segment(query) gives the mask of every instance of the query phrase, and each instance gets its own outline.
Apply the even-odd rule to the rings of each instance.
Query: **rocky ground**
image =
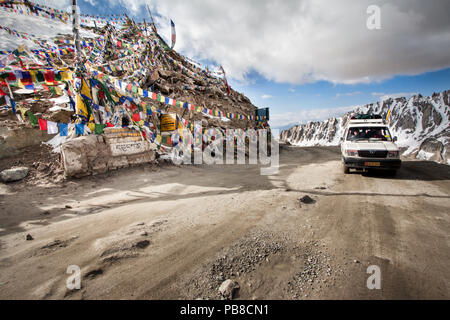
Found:
[[[164,168],[143,166],[46,186],[30,184],[22,181],[0,185],[0,299],[94,299],[98,298],[161,299],[323,299],[448,299],[450,295],[448,268],[450,261],[449,238],[450,176],[446,165],[423,161],[405,161],[396,178],[377,173],[343,175],[340,167],[339,150],[334,147],[298,148],[281,146],[279,175],[261,176],[259,167],[250,165],[174,166],[169,171]],[[71,290],[66,287],[68,265],[79,265],[82,275],[80,290]],[[369,290],[366,285],[368,277],[367,267],[377,265],[381,271],[381,290]]]

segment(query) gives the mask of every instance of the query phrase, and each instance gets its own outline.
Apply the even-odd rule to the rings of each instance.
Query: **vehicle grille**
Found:
[[[359,150],[358,153],[359,157],[368,158],[386,158],[387,156],[387,151],[377,150]]]

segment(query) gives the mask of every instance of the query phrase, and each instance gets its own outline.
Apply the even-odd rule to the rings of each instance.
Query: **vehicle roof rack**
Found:
[[[381,115],[371,114],[355,114],[350,117],[349,124],[385,124],[385,122],[382,116]]]
[[[350,119],[349,124],[385,124],[385,121],[382,119]]]
[[[359,119],[357,120],[368,119],[383,119],[381,115],[373,114],[354,114],[356,115],[352,115],[350,119],[352,120]]]

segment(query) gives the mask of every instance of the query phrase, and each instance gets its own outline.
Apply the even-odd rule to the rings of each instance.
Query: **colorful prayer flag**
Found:
[[[76,134],[79,135],[84,135],[84,126],[86,125],[82,124],[75,124]]]
[[[103,134],[104,128],[108,125],[102,124],[95,124],[95,128],[94,130],[95,134],[99,134],[97,135]]]
[[[60,136],[67,136],[68,134],[68,125],[64,123],[58,123],[59,130],[60,134]]]
[[[39,123],[40,130],[45,131],[47,131],[47,121],[43,119],[40,118],[38,119]]]
[[[51,121],[47,121],[47,133],[50,134],[57,134],[58,132],[58,127],[56,122]]]
[[[37,125],[38,123],[38,118],[32,113],[30,112],[32,111],[28,111],[27,113],[30,120],[30,122],[33,127]]]

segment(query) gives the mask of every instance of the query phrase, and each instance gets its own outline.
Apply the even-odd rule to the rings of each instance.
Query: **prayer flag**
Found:
[[[57,123],[52,121],[47,121],[47,133],[50,134],[57,134],[58,132],[58,130]]]
[[[68,125],[64,123],[58,123],[59,130],[60,134],[60,136],[67,136],[68,134]]]

